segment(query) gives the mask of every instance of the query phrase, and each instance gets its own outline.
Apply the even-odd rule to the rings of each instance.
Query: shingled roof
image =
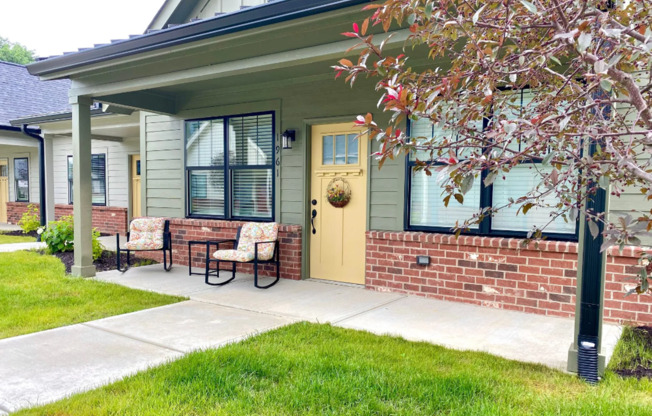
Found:
[[[0,61],[0,124],[9,126],[10,120],[33,115],[70,111],[70,106],[68,102],[68,92],[70,85],[70,80],[41,81],[35,76],[30,75],[25,66],[6,62]]]

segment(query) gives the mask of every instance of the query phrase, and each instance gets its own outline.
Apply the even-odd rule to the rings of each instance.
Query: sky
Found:
[[[91,47],[95,44],[106,43],[113,39],[125,39],[130,35],[143,33],[165,0],[4,0],[0,0],[0,37],[22,45],[35,52],[37,57],[45,57],[75,51],[80,48]]]

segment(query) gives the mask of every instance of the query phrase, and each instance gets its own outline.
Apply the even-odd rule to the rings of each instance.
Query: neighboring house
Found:
[[[40,127],[45,144],[46,213],[49,220],[72,214],[72,201],[73,189],[71,177],[72,160],[71,115],[68,99],[69,81],[41,82],[37,77],[30,75],[24,66],[2,62],[0,66],[0,124],[17,126],[27,125]],[[131,199],[130,191],[131,159],[137,160],[139,151],[140,117],[138,113],[120,111],[127,114],[112,114],[97,106],[92,111],[92,177],[94,225],[103,233],[125,232]],[[38,141],[21,133],[0,130],[0,222],[17,223],[29,204],[40,206],[39,196]],[[42,114],[38,116],[24,117],[31,114]]]
[[[547,240],[525,248],[520,244],[533,224],[547,219],[547,212],[521,218],[509,211],[456,240],[449,230],[471,207],[442,207],[437,179],[413,172],[411,159],[401,158],[386,163],[381,170],[369,155],[377,149],[377,143],[353,139],[358,132],[352,122],[356,115],[372,111],[380,124],[390,116],[376,109],[378,98],[371,81],[360,79],[354,89],[334,79],[331,67],[355,42],[340,35],[368,14],[360,10],[367,0],[289,0],[272,2],[212,17],[197,13],[199,1],[168,0],[149,29],[182,24],[80,52],[30,64],[29,71],[45,80],[70,79],[73,116],[80,121],[73,123],[72,133],[80,137],[78,152],[92,153],[87,144],[90,103],[99,102],[139,110],[143,215],[171,217],[176,263],[203,266],[201,252],[189,259],[186,241],[233,236],[238,225],[248,221],[276,221],[280,223],[281,275],[286,278],[312,278],[363,284],[370,289],[403,292],[491,307],[560,316],[574,315],[577,261],[577,225],[558,222]],[[614,321],[630,320],[652,323],[652,303],[631,297],[623,300],[624,278],[635,262],[633,248],[620,253],[610,252],[607,268],[605,318]],[[506,198],[533,179],[526,169],[516,169],[492,188],[475,187],[467,204]],[[335,178],[343,178],[353,192],[348,206],[335,208],[326,201],[326,189]],[[91,200],[87,194],[76,214],[76,223],[88,230]],[[385,48],[400,50],[410,32],[398,29]],[[83,275],[94,275],[93,266],[80,256],[73,272]],[[92,168],[87,162],[75,172],[79,185],[90,189],[84,175]],[[430,125],[418,121],[407,128],[436,134]],[[201,2],[204,10],[221,11],[222,1]],[[418,265],[416,257],[425,255],[430,265]],[[78,242],[88,250],[86,235]]]
[[[12,216],[12,204],[25,205],[39,201],[38,141],[19,132],[0,129],[0,222],[7,222]],[[39,81],[37,77],[30,75],[25,66],[6,62],[0,61],[0,126],[11,127],[10,121],[22,115],[38,113],[46,113],[68,109],[68,97],[69,81],[63,80],[46,83]]]

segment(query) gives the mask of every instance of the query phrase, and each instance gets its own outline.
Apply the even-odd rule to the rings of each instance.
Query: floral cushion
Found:
[[[241,228],[237,250],[219,250],[214,253],[214,257],[220,260],[245,262],[252,261],[255,255],[255,242],[268,241],[276,241],[278,236],[278,223],[246,223]],[[258,260],[268,260],[273,259],[275,243],[258,244]],[[238,252],[238,254],[227,253],[223,254],[225,252]],[[231,258],[223,258],[225,256],[229,257]]]
[[[214,257],[220,260],[225,261],[248,262],[254,259],[254,252],[248,252],[236,250],[219,250],[214,253]]]
[[[125,248],[131,250],[154,250],[163,248],[164,240],[165,218],[137,218],[132,221],[130,225],[130,240],[125,244]]]

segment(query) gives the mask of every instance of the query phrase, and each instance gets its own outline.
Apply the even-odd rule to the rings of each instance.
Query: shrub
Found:
[[[72,216],[64,216],[57,221],[51,222],[41,235],[41,238],[46,244],[50,253],[74,251],[74,222]],[[104,249],[103,245],[99,241],[100,232],[94,228],[92,234],[92,252],[93,260],[97,260],[101,255]]]
[[[100,234],[100,233],[95,227],[92,232],[92,252],[93,260],[96,260],[100,258],[105,248],[101,243],[99,240]]]
[[[74,249],[74,225],[72,216],[65,216],[56,221],[50,222],[41,235],[42,241],[46,243],[48,250],[52,253],[71,251]]]
[[[27,233],[35,231],[40,227],[40,216],[39,209],[33,204],[29,204],[27,207],[27,211],[23,213],[18,223],[23,231],[23,233]]]

